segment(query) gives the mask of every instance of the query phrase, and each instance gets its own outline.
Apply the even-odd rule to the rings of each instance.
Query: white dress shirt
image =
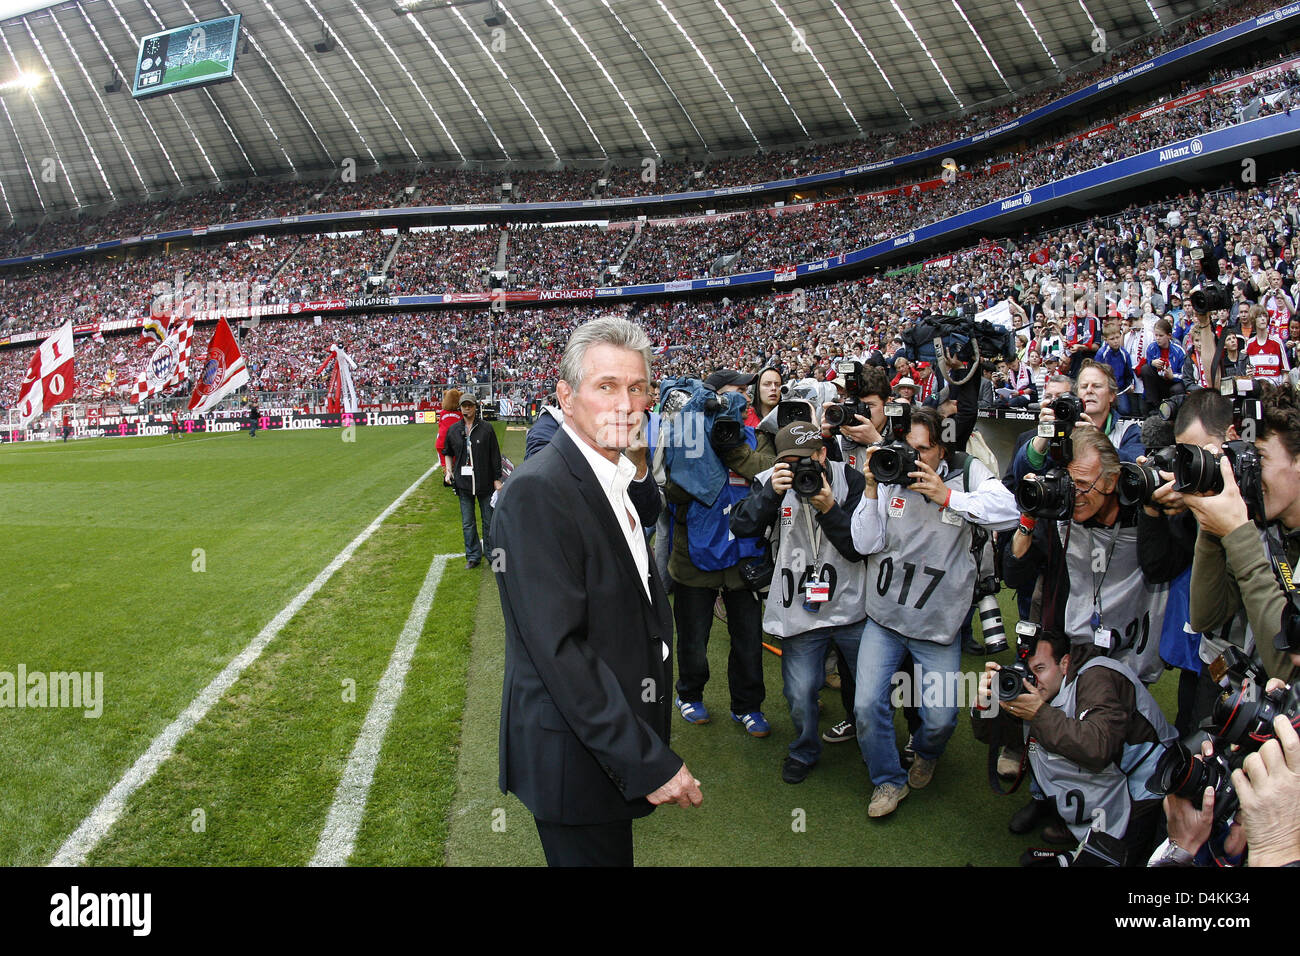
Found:
[[[585,457],[606,496],[617,523],[622,530],[638,571],[639,577],[648,598],[652,599],[649,584],[649,559],[645,536],[637,513],[628,494],[628,488],[635,476],[636,466],[625,456],[620,454],[616,465],[593,449],[565,420],[562,427]]]

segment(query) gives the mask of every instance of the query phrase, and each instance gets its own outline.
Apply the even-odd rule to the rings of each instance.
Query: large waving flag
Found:
[[[75,384],[74,377],[72,322],[70,321],[42,343],[33,356],[19,394],[20,424],[25,427],[48,409],[72,397]]]
[[[188,364],[194,319],[192,314],[173,325],[166,338],[152,353],[145,367],[138,375],[130,389],[126,400],[131,404],[138,405],[147,398],[181,383],[188,377]]]
[[[250,378],[245,362],[226,319],[222,317],[219,322],[210,343],[206,359],[198,374],[196,383],[189,400],[188,410],[202,413],[218,404],[226,395],[247,383]]]

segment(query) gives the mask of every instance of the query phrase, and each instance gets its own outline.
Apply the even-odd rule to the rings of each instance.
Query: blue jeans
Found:
[[[929,641],[908,638],[868,618],[864,630],[857,657],[855,715],[858,738],[874,785],[904,785],[908,777],[901,765],[894,728],[891,700],[892,685],[903,656],[909,651],[923,675],[934,673],[955,674],[960,672],[961,645],[959,637],[946,646]],[[915,686],[914,675],[908,675],[907,686],[912,688],[910,703],[919,703],[922,723],[914,735],[913,748],[919,758],[934,760],[941,756],[956,727],[960,710],[959,703],[948,690],[956,688],[946,680],[941,707],[923,692],[924,686]]]
[[[466,560],[471,563],[480,561],[483,556],[483,547],[490,549],[490,528],[493,509],[490,503],[490,494],[477,496],[479,508],[482,517],[483,543],[481,547],[476,525],[474,505],[476,498],[471,495],[459,494]]]
[[[833,641],[849,669],[856,669],[859,647],[865,620],[850,624],[821,628],[795,636],[783,638],[781,642],[783,686],[796,736],[789,746],[790,756],[804,765],[815,765],[824,746],[819,734],[818,720],[819,716],[818,694],[825,682],[825,660],[828,648]]]

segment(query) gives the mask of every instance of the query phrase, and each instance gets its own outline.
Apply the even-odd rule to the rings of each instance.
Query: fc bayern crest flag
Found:
[[[44,341],[33,356],[20,390],[18,402],[21,426],[25,427],[47,410],[71,397],[74,389],[73,330],[71,320]]]
[[[189,411],[204,412],[218,404],[225,396],[247,383],[249,376],[244,359],[226,319],[222,317],[219,321],[210,343],[206,359],[198,373],[197,380],[189,401]]]
[[[138,405],[146,398],[180,384],[188,377],[188,362],[194,321],[192,315],[175,323],[162,343],[154,349],[145,367],[138,375],[130,387],[127,400],[131,405]]]

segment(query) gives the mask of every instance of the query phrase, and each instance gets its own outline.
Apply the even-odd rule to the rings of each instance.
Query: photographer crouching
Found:
[[[793,785],[803,781],[818,761],[823,746],[818,734],[818,693],[823,684],[825,655],[833,643],[848,668],[855,668],[865,615],[866,572],[863,557],[854,549],[849,520],[865,489],[864,476],[842,462],[828,461],[825,443],[819,430],[810,423],[795,422],[782,427],[775,438],[777,464],[755,478],[750,495],[734,508],[729,525],[736,538],[755,537],[777,527],[772,583],[763,620],[764,631],[782,639],[782,669],[784,690],[796,736],[782,765],[782,780]]]

